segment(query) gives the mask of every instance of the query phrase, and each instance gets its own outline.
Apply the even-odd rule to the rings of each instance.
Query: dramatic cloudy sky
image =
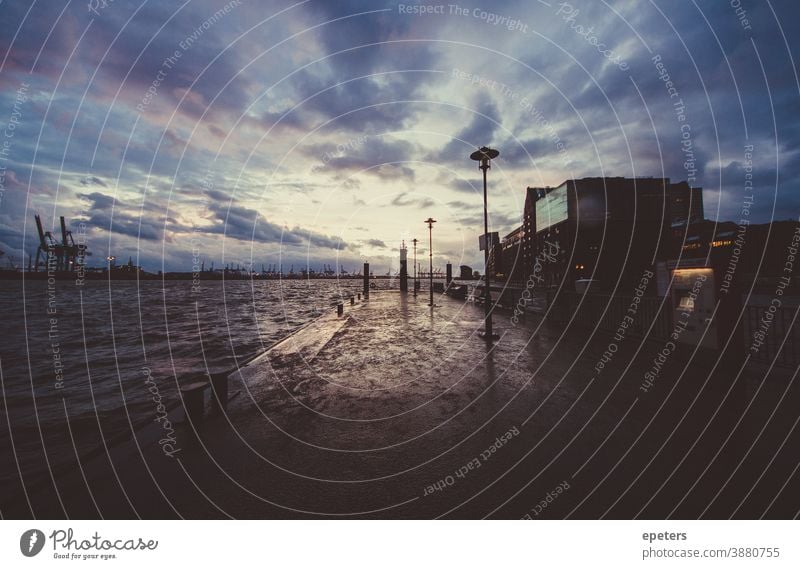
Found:
[[[381,271],[394,264],[400,240],[428,237],[424,219],[435,217],[434,248],[438,265],[467,263],[482,268],[476,239],[482,228],[480,173],[467,155],[484,143],[502,151],[490,174],[490,225],[503,233],[518,225],[525,189],[583,176],[666,176],[703,186],[707,218],[738,220],[742,205],[747,145],[753,145],[754,220],[798,218],[800,162],[800,85],[795,67],[800,9],[794,0],[741,0],[725,0],[575,1],[569,4],[536,0],[429,5],[433,13],[417,13],[397,2],[308,2],[100,0],[75,1],[0,1],[0,181],[0,250],[17,257],[36,252],[33,213],[40,212],[48,226],[64,214],[75,229],[82,219],[95,265],[110,252],[125,261],[130,254],[149,270],[190,270],[193,249],[207,262],[300,265],[340,264],[351,270],[366,259]],[[672,97],[660,73],[673,81]]]

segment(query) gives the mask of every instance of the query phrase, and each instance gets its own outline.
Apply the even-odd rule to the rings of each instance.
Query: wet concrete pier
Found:
[[[276,345],[229,377],[228,411],[209,415],[201,425],[183,425],[178,429],[179,451],[165,456],[156,425],[127,444],[84,464],[83,471],[58,476],[59,497],[72,517],[94,517],[98,510],[118,512],[118,517],[376,517],[631,518],[760,516],[786,479],[787,455],[775,452],[782,440],[790,448],[798,439],[783,418],[764,423],[779,399],[796,403],[799,395],[786,378],[770,375],[771,385],[755,384],[765,373],[728,369],[679,352],[645,392],[641,385],[661,345],[629,337],[598,374],[596,367],[608,345],[608,335],[571,330],[532,315],[515,325],[506,313],[494,315],[499,341],[490,346],[477,335],[483,327],[483,307],[440,295],[432,311],[425,296],[373,291],[370,298],[347,304],[341,317],[333,310]],[[53,489],[33,495],[38,516],[61,517]],[[770,516],[794,515],[798,504],[779,500],[768,507]],[[769,435],[746,450],[765,423]],[[3,513],[25,507],[21,500]],[[763,468],[770,457],[776,457],[770,469]]]

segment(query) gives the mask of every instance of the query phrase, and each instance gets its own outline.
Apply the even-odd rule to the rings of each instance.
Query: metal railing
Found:
[[[744,345],[750,356],[751,360],[767,364],[774,363],[778,365],[795,367],[800,364],[800,334],[793,324],[799,306],[778,308],[773,312],[769,312],[767,306],[754,306],[750,305],[745,307],[743,316],[744,340]],[[759,335],[760,345],[756,346],[754,342],[755,335],[760,332],[764,335]],[[770,320],[768,314],[773,315]]]
[[[617,331],[626,315],[633,317],[634,322],[627,327],[625,334],[657,340],[668,339],[672,328],[671,311],[669,302],[664,303],[664,297],[641,296],[633,316],[628,311],[633,301],[633,296],[617,296],[590,294],[583,294],[560,291],[557,298],[562,310],[552,311],[558,319],[569,319],[575,312],[579,311],[577,318],[580,322],[587,323],[604,330]]]

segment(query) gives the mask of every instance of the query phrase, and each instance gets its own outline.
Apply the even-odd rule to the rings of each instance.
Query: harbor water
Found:
[[[9,460],[14,457],[19,463],[4,465],[5,476],[16,476],[19,468],[24,472],[55,469],[64,456],[79,456],[121,434],[130,433],[136,425],[154,416],[152,385],[144,383],[148,376],[157,379],[158,395],[166,405],[177,403],[179,386],[210,374],[229,372],[317,316],[363,290],[361,279],[319,279],[315,280],[253,280],[203,281],[198,286],[190,281],[87,281],[82,286],[60,281],[48,286],[47,281],[0,281],[0,312],[3,316],[4,335],[0,348],[3,408],[7,418],[0,427],[0,448]],[[397,279],[374,279],[375,289],[397,288]],[[29,457],[37,464],[24,464]]]

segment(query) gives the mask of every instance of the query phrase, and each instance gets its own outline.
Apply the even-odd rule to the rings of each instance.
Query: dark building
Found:
[[[536,231],[535,222],[535,214],[536,202],[540,194],[545,192],[540,188],[527,187],[524,205],[522,223],[522,240],[521,244],[522,262],[521,266],[523,273],[529,273],[534,264],[534,260],[537,254],[534,236]],[[528,276],[524,274],[520,277],[525,280]],[[520,278],[515,275],[515,279]]]
[[[524,265],[524,261],[522,251],[522,246],[524,233],[524,229],[521,225],[507,235],[492,249],[489,267],[492,272],[492,278],[496,280],[519,284],[523,283]]]
[[[799,226],[796,221],[779,221],[763,224],[738,224],[734,222],[716,222],[708,219],[685,226],[673,227],[671,259],[692,259],[703,262],[707,266],[713,268],[718,278],[718,285],[724,289],[740,291],[743,284],[748,290],[752,284],[757,288],[766,284],[768,288],[774,287],[774,280],[787,274],[786,267],[787,249],[792,243]]]
[[[670,238],[673,225],[703,217],[702,191],[685,183],[672,184],[668,178],[586,178],[566,181],[558,187],[527,188],[522,227],[508,236],[509,242],[502,261],[514,257],[522,261],[510,265],[506,263],[502,266],[506,278],[512,281],[525,281],[536,266],[541,268],[542,286],[564,286],[572,290],[576,280],[591,280],[594,291],[612,290],[618,283],[622,286],[638,282],[643,271],[654,266],[657,261],[666,259],[670,253]],[[521,252],[518,256],[515,247]]]
[[[797,296],[800,287],[794,274],[793,257],[800,246],[800,225],[794,221],[780,221],[764,224],[704,221],[688,224],[675,224],[672,236],[672,254],[664,265],[664,279],[672,283],[668,291],[677,321],[683,318],[689,322],[679,341],[718,349],[732,338],[744,338],[746,351],[755,359],[762,359],[781,350],[781,336],[790,339],[787,350],[782,352],[784,361],[795,361],[793,355],[800,346],[800,336],[787,333],[792,327],[792,309],[782,309],[783,297]],[[775,333],[768,339],[770,347],[765,350],[753,349],[753,335],[762,325],[762,317],[768,313],[775,322]],[[703,279],[702,294],[691,294],[699,277]]]
[[[800,351],[800,335],[793,332],[797,298],[800,294],[800,275],[795,275],[796,258],[800,258],[800,223],[791,220],[762,224],[705,221],[701,189],[659,178],[588,178],[566,181],[558,187],[527,188],[522,225],[507,235],[493,253],[492,271],[509,285],[502,294],[510,307],[519,305],[521,288],[536,287],[525,301],[525,307],[554,307],[553,318],[577,319],[609,330],[618,328],[620,319],[638,294],[643,293],[630,333],[716,350],[741,340],[749,358],[768,363],[773,356],[786,364],[797,365]],[[773,322],[771,329],[763,322]]]
[[[685,182],[681,182],[670,185],[668,194],[669,216],[673,226],[678,225],[683,225],[701,222],[704,218],[704,212],[702,188],[695,187],[691,187]]]

